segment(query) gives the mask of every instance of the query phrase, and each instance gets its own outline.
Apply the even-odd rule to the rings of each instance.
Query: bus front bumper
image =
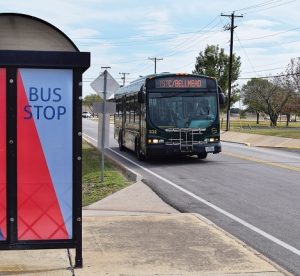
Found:
[[[182,145],[176,144],[149,144],[147,150],[147,155],[153,157],[157,156],[174,155],[195,155],[203,153],[211,153],[216,154],[220,152],[221,152],[221,144],[220,142],[216,142],[214,143],[196,144],[192,145],[180,144]]]

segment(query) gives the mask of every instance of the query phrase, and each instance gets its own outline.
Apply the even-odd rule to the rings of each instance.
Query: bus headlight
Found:
[[[146,141],[148,141],[148,144],[163,144],[165,142],[164,139],[158,139],[154,138],[152,139],[150,138]]]
[[[219,140],[220,139],[216,137],[214,138],[209,138],[209,142],[218,142]]]

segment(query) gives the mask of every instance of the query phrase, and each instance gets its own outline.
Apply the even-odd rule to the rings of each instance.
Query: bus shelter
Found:
[[[82,205],[81,201],[82,123],[81,113],[82,99],[82,74],[90,66],[90,53],[80,52],[74,43],[61,31],[49,23],[37,18],[23,14],[3,13],[0,16],[0,139],[0,250],[35,249],[76,248],[75,267],[82,267]]]

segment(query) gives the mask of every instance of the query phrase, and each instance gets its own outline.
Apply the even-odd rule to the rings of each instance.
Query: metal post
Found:
[[[103,99],[103,109],[102,126],[102,130],[101,149],[101,172],[100,181],[103,182],[104,180],[104,158],[105,140],[105,130],[106,112],[106,106],[107,80],[107,70],[105,69],[104,74],[104,80]],[[100,67],[103,68],[109,68],[111,67]]]
[[[74,187],[73,200],[74,204],[73,209],[74,215],[75,215],[73,220],[74,226],[74,237],[76,241],[75,258],[75,268],[83,268],[82,243],[82,161],[77,159],[74,165],[73,177],[75,186]],[[78,135],[82,130],[82,120],[81,116],[82,112],[82,103],[81,99],[82,93],[82,73],[78,70],[74,70],[73,86],[74,91],[74,95],[77,95],[73,99],[73,115],[76,122],[74,126],[73,141],[73,151],[77,152],[77,156],[82,156],[82,135]],[[71,266],[73,264],[70,262]]]

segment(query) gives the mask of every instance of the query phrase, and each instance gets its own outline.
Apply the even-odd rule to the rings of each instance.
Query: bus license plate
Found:
[[[214,152],[214,146],[208,146],[210,147],[205,147],[205,151],[208,152]]]

